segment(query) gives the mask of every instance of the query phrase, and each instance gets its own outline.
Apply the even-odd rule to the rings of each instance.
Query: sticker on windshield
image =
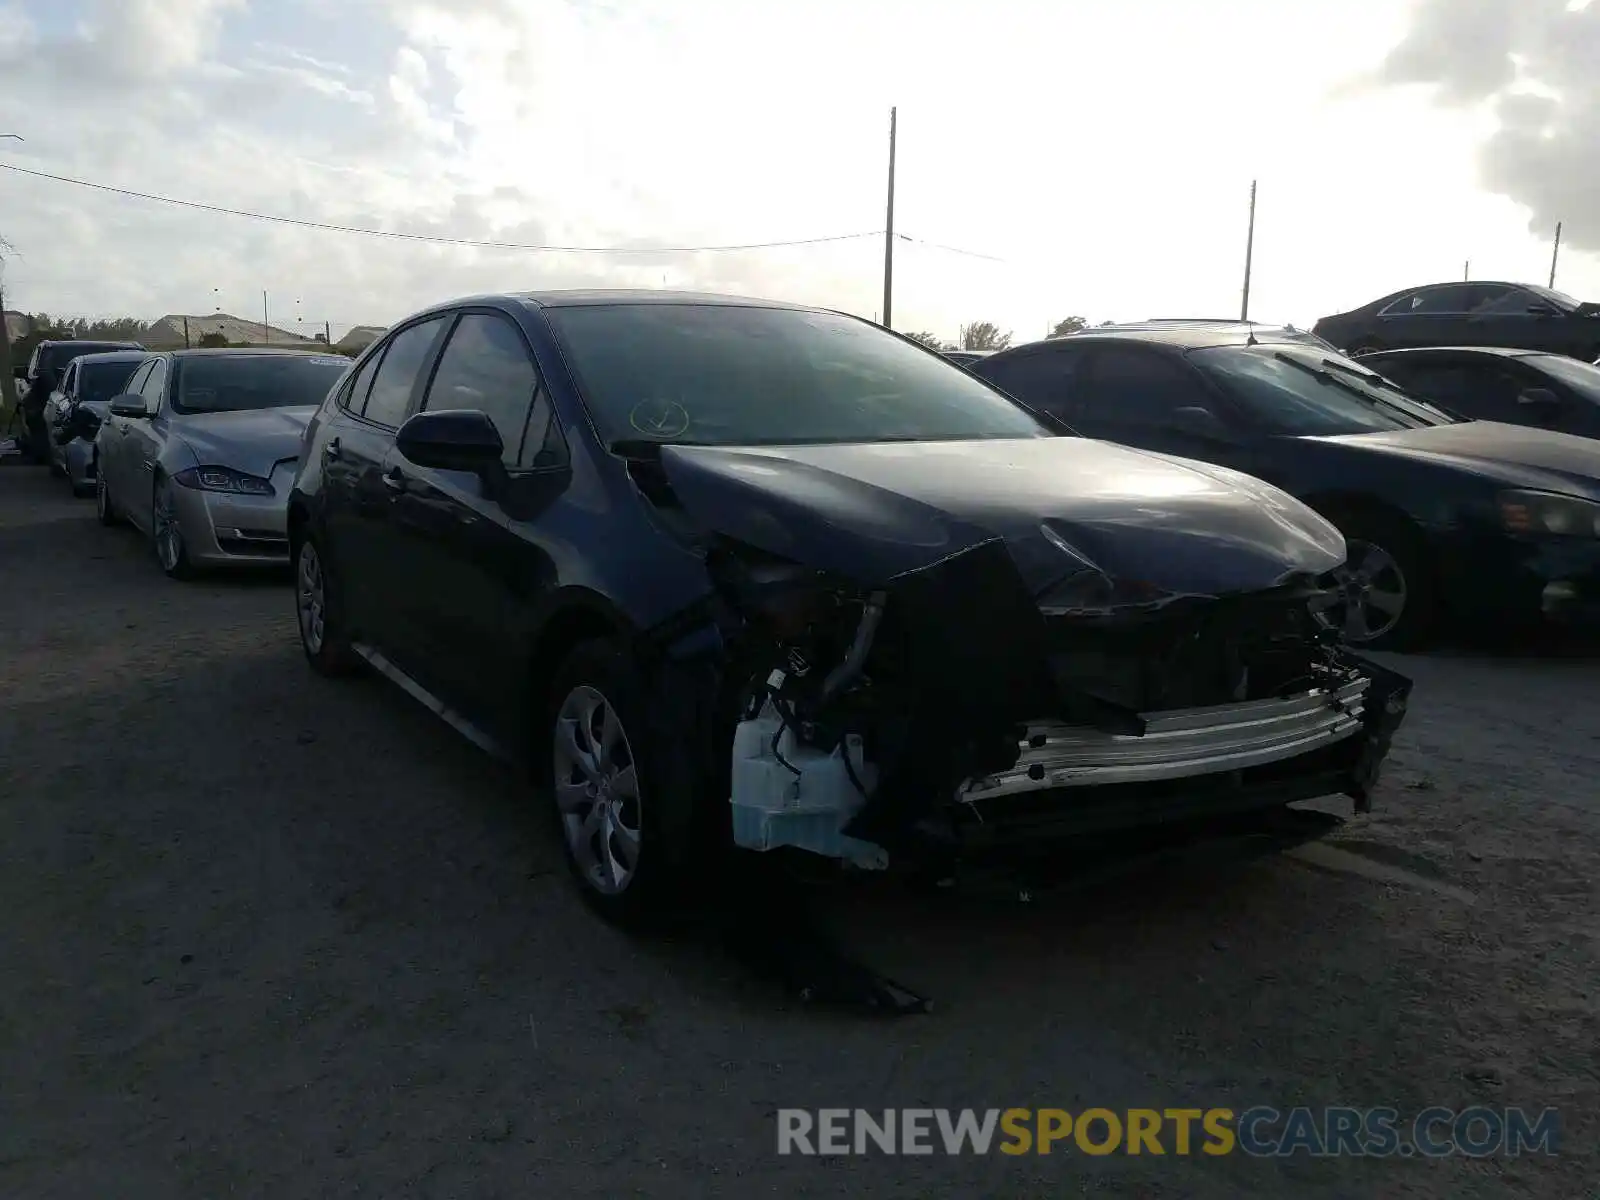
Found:
[[[629,421],[634,430],[648,437],[666,439],[678,437],[687,431],[690,425],[690,416],[684,407],[673,401],[652,399],[639,402],[630,412]]]
[[[327,355],[311,355],[307,357],[310,362],[320,365],[342,366],[347,364],[350,360],[341,356]]]

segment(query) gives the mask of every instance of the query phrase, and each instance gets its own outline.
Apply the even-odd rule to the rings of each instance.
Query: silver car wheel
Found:
[[[1357,644],[1372,642],[1391,632],[1403,617],[1408,596],[1408,585],[1403,571],[1393,555],[1375,544],[1347,537],[1347,562],[1331,572],[1332,592],[1314,612],[1324,624],[1342,631],[1347,642]]]
[[[183,540],[179,519],[172,497],[169,484],[164,480],[156,485],[152,510],[152,530],[158,558],[163,569],[169,572],[177,569],[183,558]]]
[[[323,646],[325,633],[326,595],[323,571],[315,546],[309,539],[301,544],[298,561],[297,581],[299,630],[306,650],[313,655],[320,653]]]
[[[625,891],[637,873],[642,836],[638,777],[630,742],[615,708],[597,689],[580,685],[567,694],[558,711],[553,732],[553,757],[555,797],[569,851],[582,879],[601,894],[615,895]]]

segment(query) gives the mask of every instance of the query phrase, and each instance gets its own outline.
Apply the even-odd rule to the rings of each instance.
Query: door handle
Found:
[[[381,476],[384,485],[394,492],[403,491],[406,486],[406,478],[399,468],[395,467]]]
[[[334,437],[324,445],[322,453],[324,458],[330,460],[335,460],[340,458],[341,454],[340,442],[338,438]]]

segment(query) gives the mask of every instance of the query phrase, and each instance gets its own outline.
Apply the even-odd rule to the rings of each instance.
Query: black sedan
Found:
[[[1600,353],[1600,305],[1582,302],[1548,287],[1500,282],[1478,281],[1429,285],[1393,293],[1348,312],[1320,319],[1312,331],[1354,356],[1395,348],[1435,346],[1495,346],[1550,352],[1593,361]]]
[[[1594,623],[1600,616],[1600,442],[1538,429],[1460,420],[1343,355],[1247,332],[1216,329],[1170,329],[1121,334],[1083,335],[1017,348],[979,363],[970,370],[1085,435],[1223,465],[1272,482],[1328,516],[1345,534],[1350,560],[1334,574],[1338,597],[1324,612],[1352,643],[1395,646],[1422,642],[1443,614],[1481,626],[1522,618]]]
[[[401,322],[368,348],[310,421],[288,507],[300,636],[310,665],[329,675],[368,663],[478,742],[530,763],[562,828],[568,864],[587,901],[612,920],[643,920],[671,905],[717,847],[813,854],[866,869],[946,863],[954,856],[1009,844],[1035,848],[1137,826],[1184,838],[1207,821],[1265,819],[1296,799],[1346,793],[1362,811],[1411,684],[1350,654],[1312,615],[1319,578],[1345,558],[1340,533],[1310,509],[1258,479],[1067,436],[937,353],[852,316],[776,304],[659,292],[491,295],[442,305]]]
[[[1591,438],[1600,438],[1600,367],[1558,354],[1505,349],[1444,347],[1382,352],[1364,357],[1362,363],[1448,410],[1471,419],[1540,427]]]

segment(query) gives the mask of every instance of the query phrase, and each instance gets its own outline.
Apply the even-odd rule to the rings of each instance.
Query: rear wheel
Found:
[[[1437,594],[1429,561],[1420,536],[1396,519],[1364,514],[1331,518],[1345,536],[1348,552],[1346,562],[1330,574],[1331,597],[1318,607],[1317,618],[1342,632],[1346,642],[1355,647],[1379,649],[1409,649],[1423,644],[1431,633],[1437,618]]]
[[[546,707],[546,781],[559,824],[565,860],[585,902],[606,920],[628,927],[650,926],[679,912],[690,895],[697,857],[694,780],[687,747],[661,733],[669,722],[651,717],[646,688],[628,652],[611,642],[597,641],[579,645],[555,672]]]
[[[353,673],[359,667],[359,658],[352,649],[344,625],[343,612],[316,539],[305,534],[297,544],[295,566],[297,620],[303,651],[313,669],[326,676],[341,676]]]

